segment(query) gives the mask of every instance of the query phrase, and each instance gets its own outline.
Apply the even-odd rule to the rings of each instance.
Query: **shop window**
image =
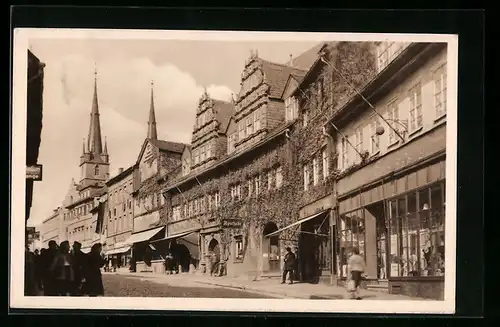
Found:
[[[243,237],[241,236],[235,236],[235,252],[234,250],[235,256],[235,261],[243,261]]]
[[[395,199],[388,201],[389,228],[389,277],[422,276],[439,276],[444,274],[444,183],[439,183],[430,187],[408,193]]]
[[[365,229],[364,214],[363,210],[357,210],[352,212],[340,215],[340,228],[339,232],[340,236],[340,260],[342,263],[341,277],[347,277],[347,263],[348,259],[352,253],[352,251],[355,247],[359,248],[361,256],[364,256],[365,252]]]

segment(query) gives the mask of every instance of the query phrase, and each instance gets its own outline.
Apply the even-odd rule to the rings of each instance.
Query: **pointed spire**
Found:
[[[90,117],[89,133],[87,141],[88,151],[96,155],[100,155],[102,152],[102,143],[100,123],[98,103],[97,88],[97,70],[95,67],[94,72],[94,89],[92,105]]]
[[[157,138],[156,120],[155,118],[154,97],[154,84],[152,80],[151,83],[151,92],[150,107],[148,125],[148,129],[147,138],[156,140]]]
[[[103,154],[107,155],[108,154],[107,143],[107,137],[105,137],[105,141],[104,146]]]

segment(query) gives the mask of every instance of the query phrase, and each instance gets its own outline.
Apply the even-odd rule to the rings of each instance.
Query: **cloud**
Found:
[[[68,190],[72,178],[79,182],[79,158],[82,152],[83,139],[88,133],[94,78],[94,69],[97,68],[97,82],[102,134],[107,140],[111,164],[111,176],[115,175],[119,167],[128,167],[135,162],[146,135],[150,103],[151,81],[154,81],[154,99],[159,139],[189,143],[195,119],[196,106],[205,86],[198,84],[195,77],[179,69],[173,64],[169,63],[157,66],[146,57],[136,58],[118,58],[111,53],[95,63],[93,57],[76,54],[62,54],[56,49],[42,48],[40,56],[46,64],[44,83],[44,110],[42,136],[39,161],[44,167],[44,180],[35,184],[30,223],[35,224],[48,216],[62,201]],[[228,101],[234,91],[223,85],[209,85],[206,90],[213,98]]]

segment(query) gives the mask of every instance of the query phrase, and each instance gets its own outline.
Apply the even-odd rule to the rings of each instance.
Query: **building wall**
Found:
[[[91,246],[95,234],[96,222],[93,214],[87,213],[89,214],[79,216],[77,219],[73,219],[67,222],[66,226],[68,233],[68,241],[72,244],[75,240],[81,243],[83,248]]]
[[[107,211],[105,214],[105,219],[107,219],[107,243],[108,247],[112,247],[116,243],[123,242],[131,234],[133,227],[133,211],[134,207],[133,202],[133,176],[132,171],[122,179],[108,186],[108,200]]]
[[[358,152],[368,151],[370,156],[382,158],[387,154],[401,147],[407,146],[423,137],[446,122],[446,114],[437,114],[434,98],[435,90],[433,78],[435,70],[446,63],[446,50],[430,60],[415,73],[408,77],[405,82],[395,86],[394,90],[373,106],[385,119],[391,119],[390,109],[393,104],[397,107],[397,116],[400,122],[391,124],[405,139],[405,143],[401,140],[381,118],[371,110],[367,110],[354,121],[341,129],[342,134],[350,140],[353,145],[358,147]],[[420,82],[422,88],[422,127],[412,131],[410,127],[410,97],[409,90]],[[337,143],[337,151],[339,155],[339,168],[341,172],[361,162],[361,158],[352,147],[347,144],[345,153],[340,139]],[[376,136],[375,129],[377,123],[385,129],[384,135]],[[446,140],[441,138],[438,148],[443,150],[446,145]],[[356,137],[356,131],[362,131],[362,146]],[[429,149],[421,148],[421,156],[429,153]],[[395,169],[402,165],[396,162],[391,169]],[[339,192],[342,193],[343,183],[339,183]],[[379,147],[374,146],[377,138],[379,142]],[[348,158],[347,166],[344,157]],[[349,185],[356,185],[350,181]],[[410,159],[414,157],[410,155]]]

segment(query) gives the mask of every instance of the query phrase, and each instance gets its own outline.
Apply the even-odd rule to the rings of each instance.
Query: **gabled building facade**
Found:
[[[159,250],[150,245],[150,241],[163,238],[165,233],[164,214],[164,200],[161,189],[166,177],[175,169],[181,165],[181,158],[186,146],[185,144],[158,140],[155,113],[153,88],[152,87],[147,135],[133,169],[132,183],[133,211],[132,233],[123,243],[131,248],[132,262],[136,271],[164,271],[164,261]]]

